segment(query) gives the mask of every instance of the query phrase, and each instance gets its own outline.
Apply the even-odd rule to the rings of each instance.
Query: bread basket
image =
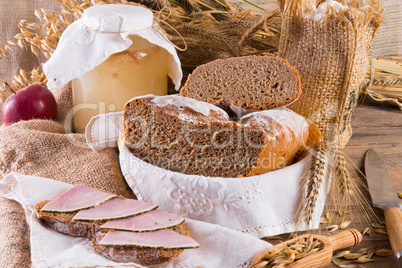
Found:
[[[323,189],[318,197],[316,210],[312,218],[312,222],[308,227],[304,222],[299,222],[297,213],[303,196],[303,185],[302,175],[306,166],[308,166],[311,156],[307,149],[297,162],[282,169],[266,173],[261,175],[242,178],[225,178],[188,175],[163,169],[145,162],[131,154],[123,142],[118,129],[113,130],[114,124],[118,128],[122,128],[122,113],[112,113],[93,118],[87,128],[87,142],[94,149],[100,149],[106,146],[120,146],[120,164],[122,172],[129,186],[140,200],[159,204],[160,208],[189,218],[217,224],[259,237],[270,236],[278,234],[314,228],[318,228],[320,215],[323,209],[329,185],[323,184]],[[310,124],[310,133],[308,145],[312,145],[321,138],[318,128],[314,124]],[[99,136],[96,131],[105,127],[109,127],[106,136]]]

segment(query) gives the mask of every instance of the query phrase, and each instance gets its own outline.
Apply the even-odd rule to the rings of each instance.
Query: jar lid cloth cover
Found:
[[[175,90],[179,89],[182,76],[181,65],[174,46],[164,37],[162,32],[157,30],[160,27],[154,21],[152,11],[144,7],[118,4],[105,4],[103,5],[93,6],[85,10],[81,18],[69,25],[63,33],[60,39],[57,47],[50,59],[44,64],[43,68],[48,80],[47,85],[49,89],[55,89],[63,86],[75,78],[91,70],[102,63],[111,55],[125,50],[131,46],[132,41],[128,36],[133,35],[140,36],[148,41],[165,49],[169,52],[168,67],[169,65],[169,75],[175,85]]]

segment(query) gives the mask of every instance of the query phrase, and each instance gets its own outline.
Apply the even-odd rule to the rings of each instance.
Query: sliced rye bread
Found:
[[[99,241],[107,234],[103,232],[99,232],[96,237],[92,239],[92,245],[95,251],[107,258],[115,261],[124,263],[127,262],[132,262],[137,263],[143,265],[151,265],[163,263],[171,260],[177,257],[182,253],[184,249],[171,249],[149,248],[145,247],[123,246],[107,246],[98,244],[97,241]],[[185,229],[184,224],[182,224],[171,229],[183,235],[190,235]]]
[[[159,264],[174,259],[182,253],[183,249],[166,249],[145,247],[127,246],[109,246],[99,245],[98,243],[106,234],[108,230],[98,228],[107,221],[94,221],[90,222],[73,220],[73,218],[77,212],[69,212],[65,213],[57,212],[44,212],[40,210],[45,205],[52,200],[45,200],[35,205],[35,210],[42,221],[44,223],[55,231],[73,236],[84,237],[90,239],[92,246],[96,252],[116,262],[132,262],[144,265],[148,265]],[[185,228],[183,224],[181,224],[170,229],[176,232],[183,235],[189,236],[189,232]]]
[[[90,239],[95,236],[97,232],[102,231],[99,227],[106,221],[91,222],[81,221],[76,221],[72,218],[79,212],[46,212],[41,210],[45,205],[52,200],[43,200],[35,205],[35,210],[40,219],[48,226],[57,231],[61,233],[67,234],[72,236],[83,237]]]
[[[297,100],[301,94],[301,86],[298,71],[285,60],[277,57],[267,56],[244,56],[212,61],[196,68],[189,76],[185,84],[180,91],[181,96],[188,97],[214,104],[224,101],[229,101],[234,105],[245,109],[260,110],[270,109],[285,106]]]

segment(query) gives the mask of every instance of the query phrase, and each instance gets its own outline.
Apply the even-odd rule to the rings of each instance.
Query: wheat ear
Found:
[[[272,11],[274,12],[267,12],[255,21],[255,23],[245,31],[241,37],[239,43],[238,41],[239,52],[244,45],[251,37],[255,32],[259,30],[264,23],[271,18],[278,15],[278,12],[276,11]]]
[[[350,195],[353,193],[351,185],[351,178],[348,170],[346,166],[346,162],[343,150],[339,149],[337,149],[337,154],[336,152],[337,158],[336,172],[340,185],[341,189],[341,193],[345,195]]]
[[[307,190],[305,198],[305,204],[303,208],[302,214],[306,223],[310,223],[315,209],[322,184],[325,179],[329,165],[331,154],[331,147],[325,142],[319,142],[314,145],[312,153],[311,165],[307,177]]]

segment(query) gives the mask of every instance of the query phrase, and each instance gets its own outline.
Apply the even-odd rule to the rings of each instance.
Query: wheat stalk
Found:
[[[233,51],[235,44],[234,40],[225,35],[221,35],[221,31],[220,31],[213,27],[208,27],[205,23],[195,22],[191,22],[193,23],[186,24],[179,28],[182,33],[186,36],[189,36],[199,40],[211,42],[211,47],[215,46],[228,51]]]
[[[304,220],[307,224],[311,222],[315,210],[322,185],[325,180],[328,173],[329,163],[331,155],[331,148],[328,143],[322,141],[317,143],[313,146],[311,151],[312,153],[311,163],[309,167],[309,171],[307,177],[307,189],[306,194],[304,200],[305,201],[302,209],[302,213]]]
[[[371,60],[371,70],[367,73],[367,77],[361,85],[361,92],[366,94],[376,101],[385,101],[398,106],[401,110],[402,108],[402,56],[389,56],[385,57]]]
[[[342,223],[349,222],[344,219],[350,214],[345,210],[352,207],[357,209],[363,213],[367,222],[378,221],[378,218],[365,194],[368,189],[364,182],[360,179],[359,175],[354,172],[354,168],[348,163],[354,163],[350,160],[347,160],[344,152],[332,143],[323,141],[315,144],[310,151],[312,155],[310,164],[307,166],[307,170],[303,176],[305,180],[305,185],[301,190],[304,197],[297,214],[308,224],[313,220],[313,216],[318,204],[317,203],[319,195],[324,194],[323,192],[331,179],[330,186],[332,191],[328,199],[333,199],[329,202],[333,204],[332,210],[337,211],[338,218]],[[330,223],[333,217],[331,213],[327,212],[326,217],[321,218],[321,223]],[[335,177],[331,178],[331,172],[333,168]]]
[[[267,25],[266,22],[271,18],[279,15],[279,11],[274,11],[272,12],[267,12],[262,16],[256,20],[254,24],[245,31],[242,35],[238,44],[239,50],[240,52],[240,50],[248,40],[252,39],[252,36],[260,29],[262,25]]]
[[[340,207],[347,207],[354,208],[364,216],[360,218],[359,217],[360,223],[367,222],[380,222],[379,218],[375,213],[371,203],[369,199],[367,198],[368,194],[368,188],[365,182],[360,177],[366,178],[359,168],[354,165],[353,161],[347,158],[347,156],[343,153],[344,160],[344,164],[349,176],[347,182],[346,181],[348,191],[342,192],[342,189],[345,188],[345,182],[341,179],[336,179],[331,186],[334,189],[341,189],[341,194],[336,195],[337,199],[333,201]]]
[[[341,193],[344,195],[349,195],[353,194],[353,192],[351,188],[351,178],[348,170],[346,166],[346,162],[343,150],[339,149],[336,150],[337,160],[336,171],[337,179],[339,180],[341,188]]]

